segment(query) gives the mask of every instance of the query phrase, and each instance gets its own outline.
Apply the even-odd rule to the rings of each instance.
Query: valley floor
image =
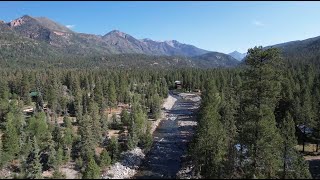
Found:
[[[109,179],[116,179],[131,178],[136,173],[136,169],[141,165],[142,161],[145,157],[145,155],[140,148],[136,147],[134,150],[122,153],[122,157],[120,162],[116,163],[110,167],[103,173],[102,178]],[[162,120],[168,119],[168,115],[169,111],[173,108],[177,100],[178,95],[177,97],[171,94],[169,94],[168,98],[165,99],[163,105],[162,104],[163,110],[161,114],[161,118],[158,119],[154,121],[152,121],[151,129],[151,133],[152,133],[157,130],[158,127]]]
[[[142,165],[136,174],[133,178],[141,179],[158,178],[176,178],[178,173],[182,168],[183,161],[187,153],[187,146],[189,141],[190,141],[194,131],[194,128],[197,124],[196,120],[194,117],[194,112],[199,106],[200,101],[200,97],[194,94],[180,94],[178,95],[173,95],[177,100],[171,110],[169,110],[166,120],[162,121],[159,126],[154,133],[154,142],[152,148],[146,156]]]

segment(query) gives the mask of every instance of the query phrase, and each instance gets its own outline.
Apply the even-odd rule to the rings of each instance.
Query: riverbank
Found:
[[[121,153],[120,157],[121,161],[114,164],[105,171],[102,175],[102,179],[128,179],[134,176],[135,175],[137,170],[140,166],[145,156],[142,149],[138,147],[135,148],[135,149]],[[169,94],[168,98],[164,99],[163,106],[162,104],[163,109],[161,113],[161,117],[155,121],[151,121],[151,134],[155,133],[154,132],[157,128],[162,120],[166,120],[166,117],[168,113],[165,111],[170,110],[171,110],[173,106],[177,100],[176,98]]]
[[[193,175],[194,170],[194,166],[192,162],[191,158],[187,153],[187,149],[185,153],[181,158],[181,167],[179,171],[178,171],[176,175],[176,179],[199,179],[201,178]],[[187,121],[179,121],[178,123],[180,128],[184,128],[184,131],[181,131],[183,137],[184,136],[185,136],[186,146],[189,147],[190,142],[195,133],[195,129],[197,125],[196,117],[193,118]]]
[[[197,125],[196,118],[194,115],[200,103],[201,98],[197,95],[191,93],[189,94],[184,93],[183,95],[182,93],[178,95],[177,100],[173,106],[170,111],[167,111],[168,115],[168,119],[166,121],[162,121],[157,128],[154,133],[154,142],[152,147],[148,153],[137,173],[133,178],[136,179],[142,179],[159,178],[172,179],[177,178],[177,174],[181,169],[183,165],[184,159],[187,153],[187,145],[191,140],[193,135],[193,131]]]
[[[151,130],[151,134],[153,134],[156,129],[159,125],[161,121],[166,119],[166,116],[169,114],[165,111],[170,110],[171,110],[173,106],[177,100],[178,99],[169,94],[167,98],[163,100],[165,101],[164,102],[162,106],[163,110],[162,109],[160,118],[153,122],[152,121]]]

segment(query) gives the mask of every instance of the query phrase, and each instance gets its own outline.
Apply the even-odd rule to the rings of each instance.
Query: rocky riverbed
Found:
[[[123,179],[132,177],[136,172],[136,169],[141,165],[142,161],[143,158],[144,160],[145,155],[141,149],[138,147],[130,151],[124,152],[123,152],[120,157],[121,161],[116,163],[109,168],[102,176],[103,179]]]
[[[152,123],[152,130],[154,137],[154,144],[146,156],[140,148],[136,148],[133,150],[121,153],[121,161],[111,166],[103,173],[102,178],[105,179],[117,179],[140,178],[187,178],[191,177],[191,170],[192,168],[185,159],[186,158],[187,144],[193,136],[194,128],[197,124],[196,120],[194,117],[194,112],[199,106],[201,97],[190,93],[186,93],[177,96],[175,95],[169,95],[167,99],[165,99],[163,106],[164,110],[162,113],[162,117]]]
[[[105,179],[125,179],[130,178],[136,174],[137,170],[141,164],[143,159],[145,158],[145,155],[141,149],[137,147],[131,151],[123,152],[120,157],[121,161],[114,164],[110,167],[102,174],[102,178]],[[168,98],[165,99],[163,104],[163,108],[166,110],[170,110],[173,106],[175,103],[177,99],[173,96],[169,94]],[[161,121],[166,119],[167,114],[164,110],[161,116],[162,117],[157,120],[152,122],[151,129],[151,133],[153,133],[156,129]]]
[[[133,178],[141,179],[158,178],[164,178],[169,179],[182,177],[186,178],[191,177],[188,167],[185,167],[184,162],[186,157],[187,151],[187,146],[193,135],[194,129],[197,124],[194,114],[200,103],[200,97],[196,95],[192,94],[186,94],[186,93],[181,96],[173,96],[177,98],[177,99],[172,109],[168,111],[167,117],[167,121],[162,121],[154,133],[154,143],[151,149],[146,156],[141,166],[138,170],[136,174]]]

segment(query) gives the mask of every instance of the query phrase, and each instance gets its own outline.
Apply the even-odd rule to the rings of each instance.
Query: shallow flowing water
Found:
[[[186,154],[187,148],[187,143],[190,139],[190,136],[186,136],[185,132],[192,131],[192,127],[185,126],[180,128],[178,125],[178,121],[183,121],[192,118],[193,112],[192,108],[195,104],[195,102],[187,100],[182,99],[181,97],[177,97],[177,101],[175,103],[173,107],[168,113],[168,119],[161,122],[157,128],[154,133],[154,141],[153,145],[151,149],[147,155],[142,165],[135,176],[133,178],[143,179],[147,179],[154,178],[172,179],[176,178],[176,173],[180,170],[182,157]]]

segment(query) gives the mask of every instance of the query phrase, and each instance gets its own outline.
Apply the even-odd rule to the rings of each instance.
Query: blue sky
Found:
[[[227,53],[236,50],[240,52],[246,52],[248,48],[258,45],[265,46],[295,40],[300,40],[316,36],[320,36],[320,2],[227,2],[135,2],[94,2],[0,2],[0,20],[9,21],[26,14],[37,17],[42,16],[49,18],[64,25],[69,25],[74,31],[78,32],[103,35],[112,30],[116,29],[129,34],[139,39],[148,38],[161,41],[174,39],[180,42],[194,45],[200,48]]]

